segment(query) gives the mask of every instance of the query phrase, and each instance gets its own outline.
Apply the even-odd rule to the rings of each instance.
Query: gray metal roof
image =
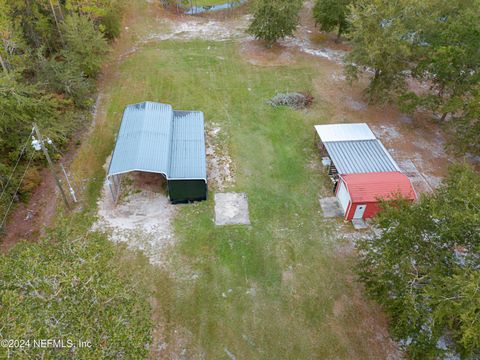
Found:
[[[324,145],[329,155],[339,174],[382,172],[400,171],[399,167],[379,140],[364,140],[360,141],[341,141],[325,142]]]
[[[169,179],[179,179],[192,178],[194,173],[195,178],[206,179],[206,159],[204,129],[204,120],[202,112],[196,112],[174,111],[174,115],[171,158]]]
[[[135,171],[141,171],[165,174],[167,179],[202,179],[206,181],[206,163],[203,113],[194,111],[174,111],[170,105],[151,102],[146,102],[138,104],[126,106],[108,172],[109,177],[115,175]]]

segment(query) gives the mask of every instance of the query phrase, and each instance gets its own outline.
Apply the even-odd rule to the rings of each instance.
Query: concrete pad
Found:
[[[361,219],[353,219],[352,222],[352,224],[355,230],[364,230],[369,228],[369,227],[368,223]]]
[[[215,203],[215,225],[234,225],[238,224],[243,225],[250,225],[247,194],[243,193],[216,193],[214,197]]]
[[[328,197],[326,198],[320,198],[320,205],[322,209],[323,215],[326,218],[343,217],[344,215],[343,209],[341,207],[336,197]]]
[[[402,171],[410,180],[414,188],[417,193],[430,193],[434,191],[431,185],[428,181],[425,175],[420,172],[414,163],[411,159],[406,159],[398,162],[399,166]]]

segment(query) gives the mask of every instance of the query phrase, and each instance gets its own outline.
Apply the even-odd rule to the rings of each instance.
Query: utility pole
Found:
[[[61,185],[61,183],[54,170],[54,168],[53,163],[45,146],[43,140],[43,138],[36,124],[34,124],[34,129],[38,139],[39,144],[48,162],[50,170],[55,179],[57,185],[61,193],[63,199],[68,210],[69,209],[70,211],[70,206],[67,200],[67,198]]]

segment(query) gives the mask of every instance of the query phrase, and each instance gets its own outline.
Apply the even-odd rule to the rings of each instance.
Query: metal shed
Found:
[[[373,217],[380,211],[380,199],[387,200],[400,196],[409,201],[415,201],[417,197],[412,185],[408,177],[400,172],[378,172],[374,173],[350,174],[340,176],[340,184],[337,188],[336,195],[343,210],[345,220],[366,219]]]
[[[176,203],[205,200],[207,195],[206,158],[204,130],[204,116],[202,112],[194,111],[174,111],[170,105],[152,102],[145,102],[127,106],[124,112],[107,176],[112,195],[116,202],[120,191],[121,174],[137,171],[162,174],[167,181],[168,192],[171,203]]]

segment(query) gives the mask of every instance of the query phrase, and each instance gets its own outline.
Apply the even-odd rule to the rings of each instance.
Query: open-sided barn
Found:
[[[121,175],[135,171],[162,174],[167,182],[169,198],[172,203],[177,203],[204,200],[207,198],[206,158],[204,130],[204,117],[202,112],[194,111],[174,111],[170,105],[152,102],[145,102],[127,106],[124,112],[107,176],[112,194],[115,200],[118,198],[120,186]]]

